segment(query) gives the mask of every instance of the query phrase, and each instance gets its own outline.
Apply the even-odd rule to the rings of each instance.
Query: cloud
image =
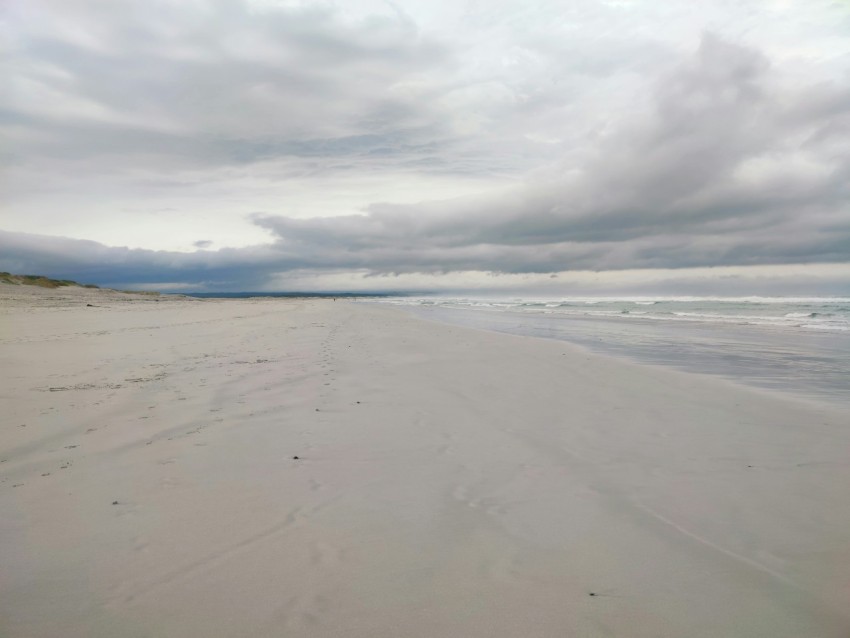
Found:
[[[850,94],[843,87],[803,87],[792,91],[779,84],[764,55],[706,34],[694,56],[660,79],[653,90],[651,113],[629,122],[599,145],[594,158],[579,166],[564,161],[549,169],[548,175],[493,197],[405,206],[373,205],[366,215],[301,220],[277,216],[256,216],[256,223],[274,232],[281,248],[301,255],[314,266],[330,262],[335,267],[363,267],[379,272],[439,271],[473,269],[507,272],[543,272],[575,269],[672,268],[724,265],[836,262],[850,259],[850,220],[845,203],[850,195],[850,155],[836,148],[837,135],[849,142]]]
[[[762,48],[702,29],[716,9],[692,18],[690,7],[672,10],[676,37],[648,37],[659,16],[610,3],[578,2],[568,11],[542,7],[521,11],[511,2],[494,2],[486,12],[447,4],[372,5],[361,11],[323,3],[216,2],[131,3],[135,10],[86,2],[17,2],[8,13],[9,49],[4,71],[13,80],[0,109],[0,128],[11,142],[2,156],[11,220],[0,236],[0,269],[65,275],[96,282],[183,283],[222,287],[262,287],[282,276],[352,272],[376,276],[473,272],[515,275],[579,271],[837,263],[850,262],[850,87],[845,76],[822,72],[838,34],[800,32],[811,51],[805,55],[776,40],[782,29],[764,31]],[[97,238],[101,241],[41,236],[35,230],[60,235]],[[790,13],[775,24],[798,24]]]
[[[0,268],[9,272],[28,273],[68,273],[68,277],[82,282],[102,283],[107,285],[117,283],[161,283],[186,282],[205,287],[209,281],[216,285],[241,287],[253,281],[267,277],[272,272],[294,268],[296,264],[288,261],[271,247],[256,247],[248,249],[225,249],[187,253],[105,246],[93,241],[0,231]]]
[[[420,99],[432,89],[428,73],[445,65],[450,54],[436,40],[419,33],[414,25],[392,13],[352,20],[324,3],[274,7],[231,1],[200,3],[130,3],[136,10],[93,2],[43,1],[21,6],[9,19],[11,27],[20,26],[22,35],[11,34],[11,56],[6,69],[14,83],[4,102],[4,119],[10,126],[28,130],[28,152],[38,151],[65,158],[135,155],[135,160],[170,158],[172,166],[184,167],[248,163],[272,156],[343,154],[416,143],[417,131],[435,125]],[[49,133],[36,136],[34,128]]]

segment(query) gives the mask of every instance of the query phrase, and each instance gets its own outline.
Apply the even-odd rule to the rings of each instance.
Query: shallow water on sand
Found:
[[[705,320],[666,321],[651,317],[628,317],[546,312],[547,306],[541,305],[538,310],[516,304],[473,306],[449,303],[417,302],[409,300],[397,301],[420,316],[448,323],[521,335],[570,341],[603,353],[626,357],[637,361],[670,366],[686,371],[721,376],[747,385],[779,391],[850,408],[850,331],[838,330],[804,328],[798,322],[786,325],[779,321],[717,321],[710,317]]]

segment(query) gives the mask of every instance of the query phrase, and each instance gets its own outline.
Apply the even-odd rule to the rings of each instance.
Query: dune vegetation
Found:
[[[75,286],[89,288],[100,288],[95,284],[81,284],[72,280],[60,279],[54,279],[40,275],[19,275],[6,272],[0,272],[0,283],[16,285],[33,285],[46,288],[56,288],[68,286]]]

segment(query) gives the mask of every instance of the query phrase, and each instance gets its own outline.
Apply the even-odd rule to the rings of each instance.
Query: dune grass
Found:
[[[92,284],[80,284],[76,281],[65,279],[55,279],[39,275],[22,275],[12,274],[8,272],[0,272],[0,283],[15,285],[32,285],[47,288],[56,288],[70,286],[75,286],[89,288],[99,288],[99,286]]]

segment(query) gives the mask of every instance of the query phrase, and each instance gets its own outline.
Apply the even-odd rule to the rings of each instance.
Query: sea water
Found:
[[[604,353],[704,374],[718,375],[746,384],[850,407],[850,298],[826,297],[609,297],[527,298],[439,297],[391,297],[378,302],[406,306],[421,316],[449,323],[516,334],[570,341]]]

